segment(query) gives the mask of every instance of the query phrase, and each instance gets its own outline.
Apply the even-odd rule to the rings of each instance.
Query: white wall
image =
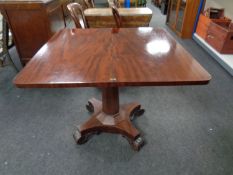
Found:
[[[233,21],[233,0],[206,0],[206,2],[205,9],[209,7],[224,8],[225,10],[225,16],[226,16],[232,19]]]

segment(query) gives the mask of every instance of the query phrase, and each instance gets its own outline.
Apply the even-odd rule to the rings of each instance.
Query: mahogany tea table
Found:
[[[87,122],[79,126],[74,135],[75,140],[79,144],[85,143],[91,135],[106,132],[120,134],[126,138],[135,150],[139,150],[144,142],[139,132],[133,125],[131,121],[134,117],[142,115],[144,111],[138,102],[122,105],[119,104],[119,87],[132,86],[162,86],[185,85],[202,85],[206,84],[210,81],[211,77],[209,73],[179,44],[164,30],[147,27],[143,28],[129,28],[113,29],[109,28],[95,29],[64,29],[54,35],[37,53],[14,80],[16,86],[22,88],[48,88],[97,87],[102,88],[102,102],[93,98],[88,101],[86,109],[93,114]]]

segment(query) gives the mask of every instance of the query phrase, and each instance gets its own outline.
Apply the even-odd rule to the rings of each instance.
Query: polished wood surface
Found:
[[[145,86],[168,85],[185,85],[204,84],[208,83],[211,77],[200,64],[171,37],[168,33],[161,29],[147,28],[124,28],[112,29],[108,28],[102,29],[65,29],[56,34],[53,38],[49,40],[17,76],[14,81],[17,87],[36,88],[81,87],[89,86],[102,88],[102,101],[91,98],[86,106],[87,110],[92,114],[90,120],[79,126],[74,134],[75,141],[79,144],[87,142],[91,135],[103,132],[115,133],[123,135],[129,142],[133,149],[138,151],[144,144],[144,140],[138,131],[131,122],[134,118],[143,114],[144,112],[139,103],[133,103],[122,105],[119,104],[119,92],[118,88],[121,86]]]
[[[118,8],[119,13],[121,17],[122,23],[122,27],[136,27],[149,26],[150,21],[152,17],[152,11],[148,8]],[[85,10],[84,13],[89,27],[94,28],[109,28],[116,27],[116,25],[112,12],[111,8],[91,8]]]
[[[202,84],[206,84],[210,80],[210,76],[200,64],[179,44],[166,32],[162,29],[155,29],[148,27],[140,28],[103,29],[88,29],[84,30],[78,29],[65,29],[56,34],[48,43],[44,45],[23,70],[17,76],[14,82],[18,87],[42,87],[46,88],[61,87],[81,87],[90,86],[94,87],[133,86],[177,85]]]
[[[77,144],[83,144],[88,141],[89,137],[95,134],[100,134],[101,132],[105,132],[119,134],[126,138],[134,150],[139,151],[142,146],[144,145],[144,141],[140,133],[133,125],[131,121],[136,117],[141,116],[144,112],[139,103],[132,103],[121,105],[119,108],[119,104],[118,89],[116,88],[107,88],[103,90],[103,103],[100,101],[93,98],[88,101],[88,106],[88,111],[92,113],[92,114],[89,120],[83,124],[78,126],[76,131],[74,134],[74,138]],[[105,99],[110,103],[104,104]],[[116,108],[112,108],[115,106],[116,104]],[[107,107],[107,112],[105,108],[105,107]],[[116,97],[110,98],[112,96]],[[93,110],[89,110],[90,108]]]
[[[52,35],[59,30],[65,28],[66,24],[70,23],[70,19],[66,7],[67,3],[74,1],[72,0],[8,0],[6,1],[0,0],[0,9],[8,23],[13,35],[14,42],[20,57],[22,64],[26,64],[34,55],[40,48],[44,44],[45,44]]]

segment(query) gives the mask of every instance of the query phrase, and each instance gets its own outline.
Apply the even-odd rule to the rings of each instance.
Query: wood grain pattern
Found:
[[[13,82],[19,87],[29,87],[27,88],[37,87],[41,88],[76,87],[95,86],[102,87],[102,102],[94,99],[89,100],[87,107],[88,111],[93,113],[90,119],[86,122],[78,127],[78,129],[74,134],[75,141],[79,144],[87,142],[90,136],[97,133],[104,132],[119,134],[123,135],[129,142],[133,149],[138,151],[144,144],[143,139],[138,131],[131,122],[135,117],[142,115],[144,111],[138,103],[133,103],[119,106],[119,93],[118,88],[121,86],[145,86],[168,85],[179,85],[202,84],[208,83],[211,77],[178,43],[162,29],[144,28],[130,28],[106,29],[64,29],[51,38],[40,50],[17,76]]]
[[[136,27],[149,26],[150,21],[152,17],[152,11],[148,8],[118,8],[119,13],[121,17],[122,24],[121,27]],[[88,25],[91,28],[109,28],[116,27],[116,25],[112,12],[111,8],[93,8],[89,9],[86,9],[84,12]]]
[[[147,86],[170,85],[185,85],[204,84],[208,83],[211,77],[207,71],[179,44],[166,32],[162,29],[155,29],[148,27],[146,28],[122,28],[117,31],[108,28],[102,29],[88,29],[84,30],[78,29],[64,29],[59,32],[49,40],[17,76],[13,82],[19,87],[51,88],[70,87],[105,87],[128,86]]]
[[[105,112],[107,114],[113,115],[118,113],[119,111],[119,92],[118,88],[111,87],[113,88],[104,88],[102,91],[102,108],[103,112]]]

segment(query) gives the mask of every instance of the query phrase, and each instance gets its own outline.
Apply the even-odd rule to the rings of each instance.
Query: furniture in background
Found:
[[[152,11],[148,8],[118,8],[119,13],[121,17],[122,25],[121,27],[138,27],[149,26],[150,21],[152,16]],[[85,10],[84,13],[87,23],[90,28],[99,28],[110,27],[108,28],[116,27],[116,25],[112,12],[111,8],[91,8]]]
[[[114,17],[114,19],[116,23],[117,28],[120,28],[122,25],[122,23],[120,15],[116,6],[114,5],[110,8],[112,8],[112,12]]]
[[[228,25],[223,24],[225,23],[217,22],[211,22],[208,30],[207,35],[206,42],[214,48],[220,53],[223,54],[233,54],[233,24],[231,23]]]
[[[75,0],[73,1],[81,5],[83,10],[84,10],[88,8],[88,4],[89,2],[88,1],[90,0]],[[86,3],[86,1],[87,1],[87,2]],[[94,2],[93,1],[93,3],[94,3]],[[90,4],[89,5],[90,7]]]
[[[90,8],[94,8],[94,4],[93,0],[84,0],[86,4],[87,7]]]
[[[196,33],[198,32],[194,33],[193,38],[201,47],[211,55],[211,57],[217,61],[232,77],[233,75],[233,54],[222,54],[219,52],[205,40],[205,37],[207,33],[210,23],[210,19],[206,18],[205,17],[206,13],[205,13],[204,9],[213,8],[220,8],[225,9],[226,12],[226,13],[230,14],[232,12],[230,11],[229,10],[232,8],[223,5],[225,3],[220,3],[220,2],[217,4],[222,4],[222,5],[218,5],[214,3],[210,3],[210,1],[201,0],[200,10],[198,14],[197,19],[198,27],[202,22],[200,23],[199,24],[200,20],[204,20],[204,23],[205,24],[201,25],[200,26],[204,32],[203,32],[201,37],[200,32]],[[228,23],[229,19],[227,19],[221,18],[221,23]],[[214,23],[216,19],[211,19],[211,21],[214,20]],[[215,13],[213,16],[217,15],[216,14],[216,12],[214,12]],[[231,27],[229,24],[228,30],[230,26]],[[211,6],[208,4],[212,4]],[[228,10],[229,11],[226,11],[227,8]],[[212,17],[212,14],[211,16],[209,17]],[[200,27],[196,28],[198,29]]]
[[[77,130],[74,135],[76,141],[79,145],[87,142],[90,136],[102,132],[114,133],[123,135],[137,152],[144,144],[143,138],[140,133],[133,125],[131,121],[136,117],[145,113],[138,102],[121,105],[119,103],[119,88],[127,86],[160,86],[193,85],[202,85],[206,84],[210,81],[211,77],[207,71],[180,45],[163,29],[154,29],[150,27],[146,28],[127,28],[113,29],[109,28],[93,29],[84,30],[80,29],[65,29],[59,32],[41,48],[31,61],[17,76],[14,81],[16,86],[22,88],[57,88],[98,87],[102,89],[102,102],[93,98],[89,100],[87,107],[88,111],[92,113],[91,117],[86,123],[79,125]],[[63,46],[66,42],[66,47]]]
[[[161,13],[165,15],[167,14],[168,8],[168,4],[169,0],[161,0],[161,6],[160,4]]]
[[[233,54],[233,26],[230,19],[224,16],[224,9],[209,8],[199,16],[199,19],[196,31],[197,34],[202,38],[210,45],[218,51],[219,53],[224,54]]]
[[[66,7],[67,4],[74,0],[36,0],[38,1],[30,0],[19,1],[17,0],[0,0],[0,9],[3,15],[7,21],[13,35],[14,42],[16,46],[19,56],[23,65],[27,63],[34,55],[44,43],[46,43],[51,36],[57,31],[66,27],[66,26],[70,21],[69,13]]]
[[[209,30],[209,25],[210,27],[211,22],[216,22],[221,23],[226,26],[227,26],[231,23],[231,19],[228,18],[224,16],[224,15],[218,18],[214,18],[214,19],[207,16],[203,13],[201,13],[199,17],[198,24],[196,30],[196,32],[201,38],[206,39],[208,30]]]
[[[191,38],[194,28],[196,18],[200,2],[200,0],[169,0],[168,9],[167,19],[166,22],[169,27],[179,36],[183,38]]]
[[[163,0],[152,0],[152,2],[153,2],[155,6],[160,7],[161,5],[161,1]]]
[[[4,63],[7,58],[14,67],[18,72],[18,68],[15,65],[9,53],[9,49],[14,45],[12,38],[10,36],[10,32],[9,27],[5,19],[1,15],[1,26],[2,24],[0,34],[1,37],[0,40],[0,67],[4,66],[5,65]]]
[[[127,7],[125,8],[134,7],[146,7],[147,1],[148,0],[118,0],[120,4],[121,7]]]
[[[88,28],[86,20],[84,14],[82,6],[78,3],[71,3],[67,5],[67,9],[68,9],[73,20],[75,24],[76,28],[81,28],[83,29]]]
[[[168,10],[168,6],[169,0],[152,0],[152,1],[156,7],[160,8],[162,14],[166,15]]]

